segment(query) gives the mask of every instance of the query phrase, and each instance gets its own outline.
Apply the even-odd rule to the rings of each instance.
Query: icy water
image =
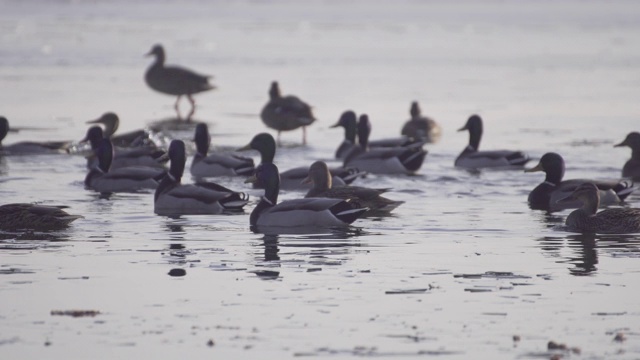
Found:
[[[165,45],[168,64],[179,64],[215,76],[216,91],[198,95],[197,120],[209,123],[214,145],[231,148],[245,145],[255,133],[267,130],[258,117],[271,80],[279,80],[284,94],[294,93],[312,104],[319,120],[309,130],[309,146],[300,147],[301,132],[286,133],[275,159],[281,170],[332,158],[343,131],[329,128],[346,108],[369,115],[373,125],[372,139],[398,135],[413,99],[445,129],[441,142],[428,146],[427,161],[416,176],[369,176],[357,185],[395,188],[387,197],[406,202],[389,217],[359,220],[349,233],[266,236],[249,232],[249,214],[260,193],[249,189],[238,179],[218,179],[223,184],[253,195],[245,214],[233,216],[186,216],[176,219],[153,215],[152,193],[118,194],[106,199],[83,188],[86,161],[78,155],[0,157],[0,203],[33,202],[68,205],[71,213],[84,215],[65,232],[0,235],[0,359],[164,358],[277,359],[296,357],[486,359],[640,359],[640,236],[585,236],[564,231],[562,224],[569,211],[551,214],[528,209],[527,193],[544,179],[541,173],[490,171],[473,173],[453,168],[454,159],[467,143],[467,134],[456,132],[473,112],[485,118],[484,149],[521,149],[530,153],[532,167],[547,150],[563,154],[567,164],[566,177],[617,178],[631,151],[613,147],[631,131],[640,131],[640,4],[630,1],[491,2],[255,1],[189,1],[0,1],[0,111],[15,127],[43,129],[10,133],[4,144],[25,140],[81,140],[90,121],[108,110],[120,114],[122,131],[136,129],[173,116],[173,98],[149,90],[142,79],[151,60],[142,56],[156,42]],[[74,317],[55,314],[71,310],[97,311],[96,316]],[[165,135],[188,140],[193,136],[189,126]],[[550,341],[567,345],[567,350],[547,350]],[[630,206],[640,207],[640,194],[629,197]],[[301,197],[301,193],[287,192],[280,199]]]

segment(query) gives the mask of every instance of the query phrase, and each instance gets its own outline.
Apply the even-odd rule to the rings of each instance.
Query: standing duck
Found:
[[[390,189],[375,189],[362,187],[352,186],[332,187],[332,178],[326,163],[322,161],[316,161],[309,167],[308,176],[303,182],[310,182],[314,186],[306,193],[305,198],[316,197],[330,198],[347,200],[350,199],[351,203],[358,205],[357,207],[370,208],[365,215],[379,214],[388,213],[404,203],[403,201],[393,201],[380,195]]]
[[[469,131],[469,144],[455,160],[455,166],[469,169],[492,168],[505,168],[522,167],[530,160],[528,156],[520,151],[503,150],[483,151],[479,151],[479,146],[483,131],[483,126],[481,117],[477,115],[472,115],[467,121],[465,125],[457,131]]]
[[[261,158],[261,163],[273,163],[276,149],[276,144],[273,136],[267,133],[261,133],[253,137],[250,143],[237,151],[254,150],[259,151]],[[301,181],[308,176],[308,167],[297,167],[288,170],[280,174],[280,187],[285,190],[301,190],[308,189],[310,185],[302,185]],[[343,186],[352,182],[357,178],[365,175],[357,169],[349,167],[339,167],[330,169],[333,176],[333,183],[337,186]],[[259,186],[259,183],[254,183],[254,187]]]
[[[2,141],[6,136],[10,130],[9,123],[5,117],[0,116],[0,155],[15,155],[38,154],[47,154],[66,153],[70,145],[70,142],[63,141],[57,142],[20,142],[9,145],[3,145]]]
[[[205,177],[228,176],[249,176],[253,174],[255,170],[253,159],[235,155],[219,154],[208,154],[211,140],[207,124],[201,123],[196,126],[194,139],[197,150],[192,162],[190,171],[193,176],[199,178]]]
[[[92,189],[101,193],[126,192],[134,192],[145,189],[155,189],[158,185],[158,179],[164,177],[164,172],[157,169],[146,167],[127,167],[116,169],[112,171],[110,170],[113,157],[113,146],[108,138],[103,138],[95,152],[98,162],[89,172],[85,178],[84,182],[86,189]]]
[[[158,44],[153,46],[151,50],[146,56],[155,56],[155,61],[148,69],[145,75],[145,81],[150,88],[159,92],[171,95],[178,96],[174,107],[178,117],[180,119],[179,102],[181,97],[186,95],[191,105],[191,109],[185,120],[189,121],[195,112],[195,101],[191,95],[198,93],[214,89],[216,87],[209,83],[211,76],[201,75],[194,72],[188,69],[176,66],[165,66],[165,53],[163,47]]]
[[[530,169],[526,169],[525,172],[532,172],[541,171],[545,172],[545,181],[540,184],[530,192],[528,199],[530,208],[535,210],[558,211],[569,208],[577,208],[583,205],[578,201],[563,201],[561,204],[558,200],[568,197],[577,187],[586,182],[595,184],[599,190],[600,203],[605,206],[619,203],[625,199],[628,195],[636,189],[632,184],[624,181],[602,181],[579,179],[562,180],[564,176],[565,168],[565,164],[563,158],[557,153],[550,152],[543,155],[538,165]]]
[[[640,181],[640,133],[636,132],[630,132],[625,139],[625,140],[614,146],[616,147],[629,146],[632,150],[632,154],[631,159],[626,162],[623,168],[622,172],[622,176],[630,178],[636,181]]]
[[[248,201],[248,197],[243,193],[238,193],[215,183],[203,182],[192,184],[180,184],[186,160],[185,145],[182,140],[173,140],[170,145],[168,153],[170,160],[170,169],[168,175],[163,178],[154,195],[154,213],[163,215],[218,214],[227,211],[241,211]]]
[[[410,138],[416,139],[420,139],[426,142],[432,143],[436,142],[440,139],[442,131],[441,127],[432,119],[428,117],[422,116],[418,102],[414,101],[411,105],[410,110],[411,119],[405,123],[402,129],[401,134]]]
[[[126,167],[137,166],[142,166],[156,168],[160,172],[164,171],[165,153],[163,150],[147,147],[141,147],[137,148],[114,148],[114,154],[110,169],[112,170]],[[94,155],[87,158],[87,167],[90,169],[97,166],[98,160],[95,154],[104,137],[102,128],[98,126],[93,126],[87,130],[86,137],[79,142],[86,142],[90,143]]]
[[[244,182],[256,182],[265,189],[264,195],[250,215],[250,224],[253,232],[261,232],[270,228],[287,228],[296,227],[321,228],[344,227],[352,223],[367,211],[367,208],[359,208],[345,200],[324,198],[309,198],[289,200],[277,203],[279,191],[279,179],[278,168],[273,163],[262,163],[257,168],[254,176]]]
[[[592,183],[584,183],[577,187],[567,198],[558,200],[559,202],[580,200],[583,203],[582,207],[570,213],[565,222],[569,229],[575,231],[583,233],[618,234],[635,233],[640,233],[640,208],[617,208],[607,209],[597,213],[600,199],[598,188]]]
[[[40,231],[65,229],[72,221],[83,217],[78,215],[71,215],[64,211],[65,206],[50,206],[22,203],[16,203],[14,204],[8,204],[0,206],[0,230],[6,231],[17,230],[31,230]]]
[[[345,158],[344,163],[344,167],[355,167],[362,171],[380,174],[408,174],[415,173],[422,165],[428,152],[420,146],[392,147],[386,148],[374,148],[370,149],[368,141],[371,130],[371,126],[367,114],[360,115],[358,126],[358,131],[359,145],[352,150]]]
[[[302,127],[303,131],[303,144],[306,144],[306,126],[310,125],[316,120],[312,113],[311,107],[306,103],[295,96],[290,95],[286,96],[282,96],[279,87],[278,82],[274,81],[271,85],[269,92],[270,99],[261,111],[261,118],[264,124],[268,127],[278,131],[278,143],[280,146],[280,135],[282,131],[289,131]]]

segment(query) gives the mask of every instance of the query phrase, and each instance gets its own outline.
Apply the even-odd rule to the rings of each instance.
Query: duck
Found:
[[[432,143],[436,142],[440,139],[442,132],[441,127],[432,119],[421,114],[421,110],[418,102],[414,100],[411,104],[410,111],[411,118],[405,123],[401,131],[401,134],[410,138],[423,140],[426,142]]]
[[[152,134],[148,131],[143,129],[136,130],[122,134],[115,135],[115,132],[119,129],[120,121],[118,115],[113,112],[106,112],[96,119],[87,121],[86,124],[99,124],[104,126],[103,135],[111,140],[114,146],[123,148],[134,147],[147,147],[156,148],[155,143],[150,138]]]
[[[3,145],[2,142],[10,130],[9,122],[7,118],[3,116],[0,116],[0,155],[16,155],[39,154],[56,154],[67,153],[71,143],[67,141],[47,142],[32,142],[30,141],[20,142],[8,145]]]
[[[530,159],[526,154],[520,151],[503,150],[483,151],[478,151],[483,130],[483,122],[480,116],[475,114],[469,117],[465,125],[457,131],[469,131],[469,144],[455,160],[455,166],[468,169],[495,168],[522,168]]]
[[[197,151],[193,158],[190,170],[192,175],[197,178],[223,176],[249,176],[254,173],[255,168],[253,159],[232,154],[208,154],[211,140],[207,124],[200,123],[196,126],[194,139]]]
[[[272,135],[268,133],[261,133],[254,136],[250,143],[243,147],[238,149],[238,151],[255,150],[259,152],[261,157],[260,163],[273,163],[276,149],[276,142]],[[284,190],[305,190],[310,188],[310,184],[301,184],[301,181],[308,176],[308,167],[303,166],[290,169],[280,174],[280,188]],[[329,169],[334,177],[332,179],[334,186],[343,186],[351,183],[356,179],[365,175],[359,169],[351,167],[338,167]],[[259,183],[254,183],[254,187],[259,186]]]
[[[48,230],[60,230],[68,227],[71,222],[83,217],[79,215],[72,215],[63,210],[67,206],[49,206],[25,203],[15,203],[0,205],[0,230],[6,231],[19,230],[45,231]]]
[[[632,149],[632,154],[631,158],[625,164],[622,170],[622,176],[633,179],[635,181],[640,181],[640,132],[632,132],[627,135],[624,141],[620,143],[615,145],[615,147],[620,147],[627,146]]]
[[[289,200],[278,203],[279,187],[279,175],[277,166],[272,163],[261,163],[256,169],[255,175],[249,178],[244,182],[258,182],[261,187],[265,189],[264,195],[250,214],[250,225],[253,232],[261,232],[269,227],[280,228],[302,227],[315,228],[323,228],[346,227],[363,215],[369,209],[358,207],[346,200],[325,198],[306,198]]]
[[[292,95],[282,96],[280,90],[279,85],[277,81],[273,81],[270,86],[269,95],[270,99],[263,108],[260,115],[263,122],[266,126],[278,131],[278,145],[281,145],[280,136],[282,131],[289,131],[302,127],[303,133],[303,145],[307,144],[306,133],[306,126],[310,125],[316,120],[309,105],[297,97]]]
[[[235,192],[218,184],[210,182],[200,182],[193,184],[182,184],[181,180],[184,170],[186,159],[185,143],[181,140],[172,140],[169,147],[168,154],[170,161],[170,168],[167,176],[162,179],[154,194],[154,213],[161,215],[186,215],[209,214],[219,214],[225,212],[239,212],[248,202],[248,196],[243,193]]]
[[[384,148],[369,148],[368,141],[371,130],[371,125],[367,114],[363,114],[359,116],[358,125],[358,135],[359,145],[353,148],[345,158],[343,164],[344,167],[353,167],[357,168],[361,171],[377,174],[412,174],[418,171],[422,165],[428,152],[420,146],[404,146]]]
[[[113,170],[110,169],[113,157],[113,146],[109,138],[103,138],[95,151],[95,155],[98,160],[97,165],[90,169],[84,180],[85,188],[94,190],[103,193],[126,192],[134,192],[146,189],[156,189],[160,179],[165,176],[165,172],[158,169],[146,167],[125,167]]]
[[[597,212],[599,206],[600,196],[600,192],[597,186],[592,183],[585,183],[580,185],[567,197],[559,200],[559,202],[567,201],[572,202],[579,200],[583,205],[578,209],[571,212],[564,223],[570,230],[584,233],[615,234],[640,233],[640,208],[612,208]]]
[[[567,197],[578,187],[582,184],[587,182],[596,184],[600,192],[600,204],[606,206],[620,203],[630,194],[637,189],[632,184],[626,181],[613,181],[577,179],[563,180],[565,169],[565,163],[563,158],[559,154],[552,152],[548,152],[543,155],[536,166],[532,168],[523,170],[526,172],[535,172],[540,171],[545,172],[545,181],[540,184],[529,193],[528,202],[531,209],[538,210],[544,210],[552,212],[570,208],[577,208],[583,205],[578,201],[571,202],[565,201],[559,204],[558,200]]]
[[[192,108],[185,120],[189,121],[195,112],[195,101],[191,95],[215,89],[214,85],[210,84],[209,80],[213,76],[202,75],[188,69],[176,66],[165,66],[165,52],[162,45],[156,43],[145,56],[155,56],[155,60],[145,73],[145,80],[147,84],[151,89],[165,94],[178,96],[174,107],[179,119],[180,119],[179,103],[181,96],[187,96]]]
[[[140,147],[136,148],[114,148],[115,153],[113,157],[110,169],[112,170],[126,167],[137,166],[149,167],[159,169],[158,171],[163,171],[165,168],[165,162],[166,160],[165,151],[159,149],[147,147]],[[89,142],[94,155],[87,158],[87,167],[90,169],[97,166],[98,159],[95,155],[97,149],[105,137],[102,128],[98,126],[92,126],[87,131],[85,138],[80,141],[80,143]]]
[[[376,189],[363,187],[353,186],[332,187],[332,178],[326,163],[322,161],[316,161],[310,166],[307,177],[302,181],[314,185],[306,194],[305,198],[317,197],[341,199],[346,200],[348,199],[359,207],[370,209],[365,214],[365,216],[369,215],[389,213],[405,202],[401,201],[394,201],[380,195],[391,189]]]

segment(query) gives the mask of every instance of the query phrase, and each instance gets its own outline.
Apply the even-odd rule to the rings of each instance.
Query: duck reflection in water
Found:
[[[574,235],[576,234],[562,237],[545,237],[538,239],[542,251],[551,257],[558,259],[556,263],[565,263],[574,265],[568,269],[571,274],[577,276],[585,276],[590,275],[598,270],[596,266],[598,264],[597,247],[594,234],[584,234]],[[565,247],[571,250],[570,254],[566,255],[562,252]]]

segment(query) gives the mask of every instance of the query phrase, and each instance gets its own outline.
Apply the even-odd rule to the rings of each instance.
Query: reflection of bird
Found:
[[[168,175],[163,178],[155,193],[154,200],[154,210],[156,214],[171,215],[202,214],[219,214],[226,210],[233,211],[239,211],[247,203],[248,197],[243,193],[238,193],[214,183],[203,182],[194,184],[181,184],[181,178],[183,174],[186,160],[185,146],[182,140],[173,140],[170,145],[168,153],[170,160],[170,169]]]
[[[603,181],[579,179],[562,180],[565,172],[565,166],[563,158],[557,153],[550,152],[543,155],[538,165],[530,169],[526,169],[525,172],[532,172],[541,171],[545,172],[545,181],[531,191],[528,198],[529,206],[533,209],[539,210],[556,211],[569,208],[579,208],[582,204],[578,201],[565,201],[561,203],[556,202],[561,198],[565,198],[569,195],[580,185],[586,182],[594,183],[599,188],[600,203],[604,205],[616,204],[622,201],[632,192],[636,189],[632,184],[624,181]]]
[[[72,221],[83,217],[78,215],[71,215],[63,210],[64,206],[49,206],[22,203],[8,204],[0,206],[0,230],[34,230],[38,231],[49,230],[56,230],[66,228]]]
[[[147,167],[126,167],[117,169],[110,171],[113,155],[113,146],[108,138],[103,138],[95,153],[99,164],[91,169],[85,178],[85,187],[102,193],[123,192],[133,192],[145,189],[155,189],[158,185],[158,179],[164,176],[164,170]]]
[[[309,198],[289,200],[277,203],[279,190],[279,178],[278,169],[273,163],[266,163],[258,165],[254,176],[246,180],[246,182],[258,182],[265,190],[264,195],[250,215],[250,225],[259,232],[261,227],[341,227],[349,225],[366,212],[368,208],[359,208],[345,200],[324,198]]]
[[[400,201],[393,201],[380,195],[390,189],[376,189],[352,186],[332,187],[332,181],[330,173],[326,163],[322,161],[316,161],[310,167],[308,171],[309,175],[304,181],[313,183],[312,189],[308,191],[305,198],[316,197],[322,197],[348,200],[359,207],[365,207],[370,209],[367,213],[389,213],[404,202]]]
[[[640,209],[636,208],[617,208],[607,209],[597,213],[600,201],[598,188],[593,183],[584,183],[576,188],[567,198],[559,200],[561,202],[568,200],[579,200],[583,203],[582,207],[570,213],[565,222],[568,227],[572,230],[585,233],[595,233],[612,234],[635,233],[640,232]]]
[[[625,140],[614,146],[616,147],[629,146],[632,150],[632,154],[631,159],[626,162],[623,168],[622,172],[622,176],[631,178],[635,181],[640,181],[640,133],[636,132],[630,132],[625,139]]]
[[[281,95],[278,83],[274,81],[271,85],[269,92],[270,99],[261,111],[261,118],[266,126],[278,131],[278,144],[280,144],[280,133],[283,131],[290,131],[302,127],[303,131],[303,144],[306,144],[306,126],[312,124],[315,120],[310,106],[295,96],[290,95],[286,96]]]
[[[143,166],[164,169],[164,156],[165,152],[161,150],[149,147],[135,147],[133,148],[120,148],[114,149],[114,154],[110,170],[126,167],[135,166]],[[85,138],[79,142],[89,142],[94,153],[94,155],[87,158],[87,167],[90,168],[97,166],[98,160],[95,153],[104,138],[102,129],[97,126],[93,126],[87,130]]]
[[[428,142],[435,142],[439,140],[442,130],[438,124],[432,119],[428,117],[422,116],[418,102],[414,101],[411,105],[410,111],[411,119],[405,123],[402,129],[401,134],[414,139],[419,139]]]
[[[115,135],[115,132],[119,129],[120,119],[114,112],[107,112],[97,119],[85,122],[88,124],[100,124],[104,126],[104,137],[109,138],[114,146],[121,147],[137,147],[148,146],[155,147],[155,144],[149,139],[150,133],[145,130],[135,130],[127,133]]]
[[[208,82],[211,76],[201,75],[185,68],[174,66],[165,66],[165,53],[163,47],[158,44],[153,46],[147,56],[155,55],[155,62],[150,66],[145,75],[145,80],[148,86],[157,91],[166,94],[178,96],[174,107],[180,119],[179,106],[179,100],[185,94],[192,106],[186,120],[190,120],[195,111],[195,101],[191,95],[216,88]]]
[[[261,163],[273,163],[276,149],[275,141],[272,135],[265,133],[261,133],[254,136],[250,143],[238,150],[240,151],[251,150],[255,150],[259,152],[261,156]],[[295,190],[308,189],[309,185],[301,185],[301,181],[308,176],[308,167],[296,167],[280,173],[280,188],[287,190]],[[352,182],[357,178],[366,175],[355,168],[349,167],[330,168],[333,177],[332,179],[334,186],[342,186]],[[258,183],[254,183],[254,187],[260,186]]]
[[[234,176],[235,175],[248,176],[252,175],[255,169],[253,159],[229,154],[208,154],[211,138],[206,124],[201,123],[196,126],[194,142],[195,141],[197,151],[193,159],[191,166],[191,174],[196,177]]]
[[[344,167],[355,167],[366,172],[382,174],[400,174],[413,173],[420,169],[428,152],[419,145],[415,146],[380,148],[370,148],[368,143],[371,127],[367,114],[360,115],[358,126],[358,133],[359,145],[353,148],[345,158],[344,163]]]
[[[503,150],[483,151],[479,151],[479,146],[483,131],[483,125],[481,117],[477,115],[472,115],[467,121],[464,127],[457,131],[469,130],[469,144],[455,160],[455,166],[470,169],[474,169],[496,167],[520,167],[530,160],[527,155],[519,151]]]
[[[9,145],[2,145],[2,141],[6,136],[10,129],[8,120],[4,117],[0,116],[0,155],[9,155],[32,154],[43,154],[66,153],[70,143],[65,141],[53,142],[20,142]]]

